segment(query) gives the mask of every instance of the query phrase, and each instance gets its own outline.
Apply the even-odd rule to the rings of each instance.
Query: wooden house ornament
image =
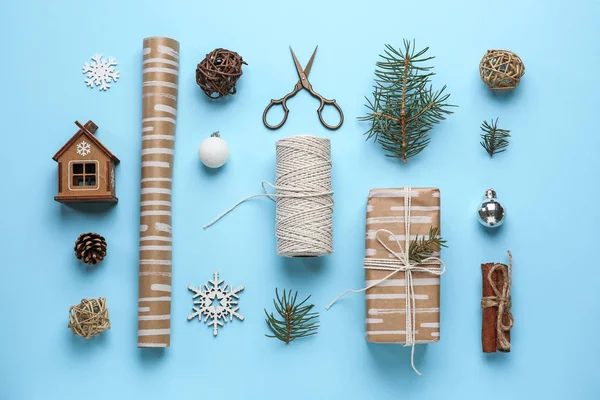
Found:
[[[63,203],[88,202],[117,202],[118,200],[115,194],[115,166],[119,163],[119,159],[110,152],[94,135],[98,128],[91,120],[82,126],[77,120],[75,124],[80,128],[69,141],[52,157],[58,164],[58,194],[54,200]]]

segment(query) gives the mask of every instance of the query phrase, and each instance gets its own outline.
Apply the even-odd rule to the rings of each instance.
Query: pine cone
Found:
[[[107,244],[104,237],[96,233],[82,233],[76,241],[74,249],[76,257],[87,264],[93,265],[102,261],[106,255],[107,249]]]

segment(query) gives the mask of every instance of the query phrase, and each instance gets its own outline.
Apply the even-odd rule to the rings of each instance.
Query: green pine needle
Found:
[[[310,296],[297,304],[298,291],[292,296],[291,289],[289,292],[283,291],[283,296],[280,297],[276,288],[276,298],[273,303],[278,315],[269,314],[265,308],[266,321],[273,334],[264,336],[278,339],[288,344],[296,339],[317,334],[319,323],[319,312],[311,312],[314,307],[312,304],[304,305],[310,298]]]
[[[423,236],[419,238],[418,236],[410,243],[409,250],[409,260],[418,263],[422,262],[425,258],[431,257],[433,253],[439,251],[443,247],[447,248],[446,241],[439,236],[439,229],[436,227],[430,227],[429,236],[427,239]]]
[[[401,158],[406,163],[408,158],[417,155],[429,144],[430,140],[428,132],[451,113],[450,108],[456,106],[446,103],[451,94],[445,93],[446,85],[439,90],[432,89],[431,79],[434,75],[433,67],[427,64],[435,57],[425,56],[428,48],[416,51],[414,42],[404,40],[404,50],[387,45],[381,60],[376,65],[373,100],[366,99],[369,112],[366,117],[360,117],[359,120],[372,122],[372,126],[365,134],[381,144],[389,157]]]
[[[481,136],[482,140],[480,143],[490,156],[491,157],[495,154],[504,152],[509,143],[508,139],[511,137],[510,130],[501,129],[497,127],[498,118],[490,120],[490,124],[485,120],[481,126],[481,130],[484,132]]]

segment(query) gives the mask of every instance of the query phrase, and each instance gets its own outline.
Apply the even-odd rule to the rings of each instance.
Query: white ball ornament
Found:
[[[206,139],[200,144],[198,152],[201,161],[207,168],[218,168],[225,164],[229,156],[229,149],[227,144],[220,136],[218,131],[213,133],[210,137]]]

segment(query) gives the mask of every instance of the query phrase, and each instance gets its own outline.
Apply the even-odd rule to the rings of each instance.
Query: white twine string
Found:
[[[250,196],[239,201],[205,226],[205,230],[246,201],[258,197],[267,197],[276,203],[276,233],[278,254],[286,257],[319,256],[330,254],[333,250],[332,232],[333,196],[331,181],[331,160],[329,139],[310,136],[296,136],[279,140],[276,144],[276,184],[265,181],[261,183],[264,193]],[[276,193],[270,193],[268,189],[274,189]]]
[[[409,258],[410,240],[411,187],[404,187],[404,207],[405,237],[404,248],[400,241],[394,233],[386,229],[378,229],[375,233],[375,237],[378,241],[388,252],[394,256],[394,259],[365,258],[363,262],[364,269],[386,271],[392,271],[388,275],[364,288],[356,290],[349,290],[343,293],[333,300],[326,308],[327,310],[337,302],[341,298],[350,293],[358,293],[366,291],[386,281],[399,272],[405,272],[405,283],[406,297],[405,301],[406,319],[406,341],[404,346],[411,346],[411,365],[414,371],[419,375],[421,375],[414,363],[414,359],[416,339],[416,307],[414,295],[414,289],[412,272],[423,272],[441,276],[445,271],[445,266],[442,260],[437,257],[428,257],[424,259],[419,263],[411,263]],[[395,252],[387,246],[379,236],[381,232],[393,237],[398,246],[399,252]],[[436,267],[426,267],[433,264]]]

